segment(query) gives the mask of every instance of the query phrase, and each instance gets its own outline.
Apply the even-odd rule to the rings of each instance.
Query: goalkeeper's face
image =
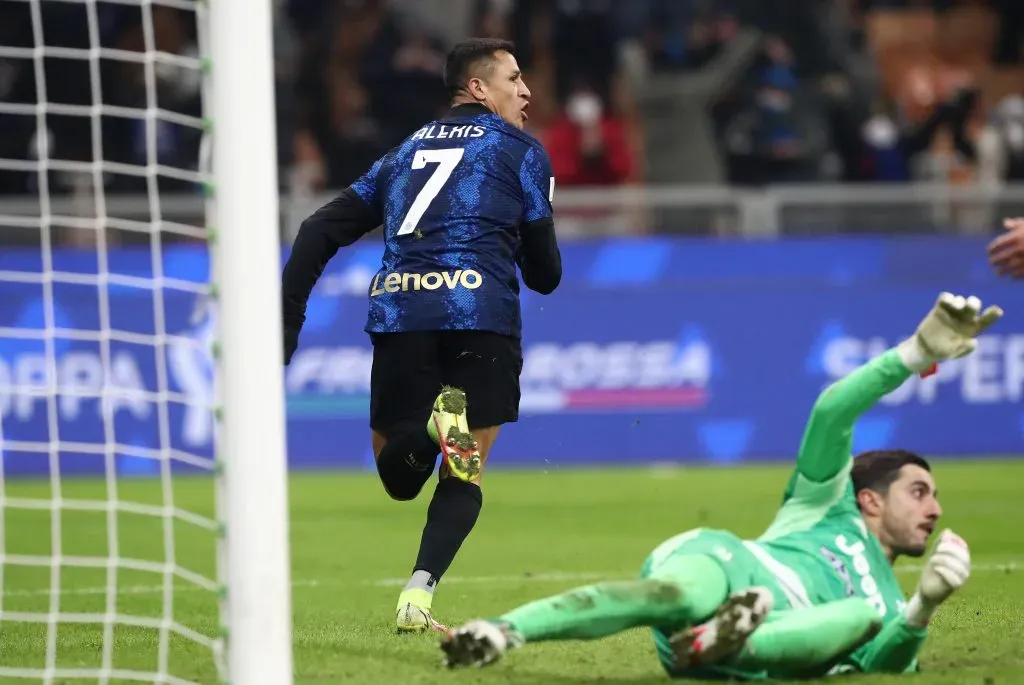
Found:
[[[900,471],[898,479],[891,484],[887,493],[881,498],[879,539],[893,552],[894,556],[905,555],[915,557],[923,555],[927,549],[928,541],[942,512],[937,497],[937,490],[931,473],[917,465],[904,465]]]

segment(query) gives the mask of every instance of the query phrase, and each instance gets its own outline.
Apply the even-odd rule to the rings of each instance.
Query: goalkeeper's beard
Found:
[[[887,511],[883,518],[884,539],[881,541],[888,546],[894,559],[900,556],[905,556],[913,558],[923,557],[927,550],[930,535],[920,528],[921,523],[910,523],[905,518],[901,518],[891,511]]]

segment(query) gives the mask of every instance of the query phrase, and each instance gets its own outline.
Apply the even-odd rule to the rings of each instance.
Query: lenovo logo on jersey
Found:
[[[444,272],[432,272],[424,274],[392,272],[383,277],[379,274],[374,278],[371,288],[370,296],[372,297],[386,293],[404,292],[424,290],[434,291],[439,289],[443,286],[452,291],[459,286],[472,290],[480,287],[483,280],[482,274],[474,270],[459,270]]]

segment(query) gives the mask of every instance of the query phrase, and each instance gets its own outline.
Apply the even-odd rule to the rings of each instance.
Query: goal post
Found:
[[[287,685],[292,680],[290,565],[288,537],[287,480],[284,414],[283,345],[280,292],[280,252],[271,0],[211,0],[209,30],[213,140],[213,246],[216,288],[219,292],[222,341],[219,358],[223,381],[222,441],[226,511],[228,666],[231,681],[239,685]]]
[[[291,587],[280,282],[281,268],[272,33],[274,0],[3,0],[0,4],[0,681],[247,685],[290,685],[293,680]]]

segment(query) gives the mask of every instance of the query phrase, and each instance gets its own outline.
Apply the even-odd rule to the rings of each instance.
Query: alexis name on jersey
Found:
[[[479,125],[430,124],[420,129],[411,136],[411,140],[459,139],[476,138],[484,136],[486,132],[485,128]]]

